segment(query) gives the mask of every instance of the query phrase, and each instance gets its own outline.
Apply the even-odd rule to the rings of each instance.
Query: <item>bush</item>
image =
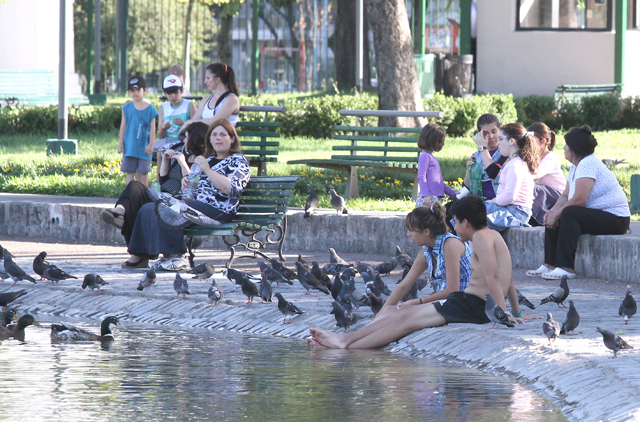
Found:
[[[0,131],[5,134],[31,134],[48,135],[57,133],[58,123],[58,106],[47,106],[45,107],[5,107],[0,110]],[[87,106],[70,107],[68,117],[68,129],[70,133],[78,134],[83,133],[111,132],[118,129],[120,125],[122,110],[121,106]]]
[[[597,131],[611,129],[615,129],[619,128],[622,120],[622,110],[620,98],[616,95],[601,95],[599,96],[587,96],[582,99],[582,109],[584,121],[591,126],[592,129]]]
[[[629,97],[622,100],[622,105],[621,103],[622,110],[621,127],[626,128],[640,128],[640,97]]]
[[[542,122],[550,126],[552,125],[555,118],[556,103],[554,97],[541,95],[531,95],[531,96],[515,98],[514,102],[517,112],[518,121],[526,127],[535,122]]]

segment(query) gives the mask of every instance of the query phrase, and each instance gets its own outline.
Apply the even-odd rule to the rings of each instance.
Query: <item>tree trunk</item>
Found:
[[[378,81],[379,109],[383,110],[424,111],[413,53],[412,39],[404,0],[366,0],[366,5],[373,33]],[[422,119],[406,118],[379,118],[379,126],[415,127],[422,125]]]
[[[337,85],[340,90],[348,90],[353,89],[356,85],[355,75],[356,69],[356,59],[355,55],[356,47],[356,1],[352,0],[337,0],[337,9],[335,15],[335,31],[329,40],[329,46],[331,46],[334,52]],[[365,9],[363,20],[363,88],[367,89],[371,88],[371,78],[369,54],[368,21],[368,14]]]
[[[232,22],[233,16],[227,14],[223,14],[220,19],[220,26],[218,36],[218,59],[220,63],[228,64],[232,64]]]

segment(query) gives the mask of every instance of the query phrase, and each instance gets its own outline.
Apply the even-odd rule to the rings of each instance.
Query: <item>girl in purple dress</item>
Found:
[[[433,124],[428,124],[423,127],[420,133],[418,140],[418,147],[423,150],[420,154],[418,164],[418,172],[417,176],[420,192],[420,196],[416,202],[416,206],[425,206],[429,207],[435,202],[440,203],[445,194],[453,198],[458,193],[444,183],[439,163],[432,153],[441,151],[444,145],[446,136],[446,131],[437,125]]]

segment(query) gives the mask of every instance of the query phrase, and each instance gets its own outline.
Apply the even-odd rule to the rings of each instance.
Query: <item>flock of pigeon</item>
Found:
[[[547,318],[543,325],[543,332],[549,341],[549,345],[561,335],[577,334],[573,331],[577,328],[580,322],[580,316],[576,308],[573,300],[568,300],[569,305],[569,309],[561,325],[555,320],[550,312],[547,313]],[[612,358],[616,358],[618,351],[626,349],[633,349],[633,347],[623,340],[618,334],[597,326],[596,331],[602,334],[604,345],[614,353]],[[489,319],[493,322],[495,327],[501,324],[511,327],[515,326],[512,322],[508,320],[507,314],[496,304],[491,297],[490,293],[486,293],[487,301],[485,311]],[[541,300],[541,305],[552,302],[558,304],[558,307],[566,307],[564,304],[568,297],[570,292],[567,279],[565,275],[561,280],[560,285],[556,290],[547,297]],[[628,320],[637,312],[637,304],[631,293],[631,286],[627,286],[626,294],[618,310],[619,316],[623,317],[626,325],[628,325]],[[518,292],[519,303],[532,309],[536,309],[534,305]]]
[[[319,199],[314,189],[315,188],[308,188],[308,196],[305,202],[305,208],[304,218],[308,218],[314,214],[315,214],[315,211],[319,204]],[[334,189],[330,188],[327,192],[331,195],[330,203],[333,209],[335,209],[338,215],[343,214],[348,214],[348,211],[346,207],[346,202],[344,198],[336,193]]]
[[[388,275],[398,267],[404,271],[398,283],[407,275],[414,260],[397,246],[393,258],[376,266],[358,261],[350,263],[341,258],[333,248],[329,248],[329,263],[321,267],[317,260],[307,264],[300,254],[295,264],[295,270],[288,268],[276,259],[258,262],[260,276],[231,268],[223,270],[224,276],[241,289],[250,305],[255,298],[260,298],[264,304],[271,302],[274,295],[278,301],[278,308],[284,317],[283,324],[290,324],[292,318],[303,313],[301,309],[278,292],[274,294],[272,285],[293,285],[297,280],[308,294],[315,290],[332,297],[331,312],[335,318],[337,326],[346,332],[359,318],[355,315],[361,306],[368,306],[375,316],[382,308],[392,291],[380,277]],[[8,304],[27,292],[23,290],[0,294],[0,303],[3,308],[2,326],[0,326],[0,340],[9,338],[24,339],[24,329],[30,325],[39,325],[33,316],[25,315],[17,319],[14,311],[5,308]],[[110,341],[114,339],[109,327],[113,324],[118,325],[118,317],[110,316],[102,322],[100,336],[64,324],[51,324],[51,337],[55,340],[77,340]],[[547,313],[547,319],[543,325],[543,332],[550,344],[561,335],[575,334],[580,318],[573,300],[568,300],[569,309],[561,325],[554,320],[551,313]],[[33,270],[44,281],[48,280],[54,283],[64,280],[78,278],[46,261],[47,253],[42,251],[33,261]],[[214,277],[215,269],[210,263],[204,263],[187,272],[202,281],[212,281],[207,294],[210,303],[216,306],[224,298],[224,293]],[[5,271],[0,270],[0,278],[13,280],[15,284],[19,281],[37,282],[14,262],[10,253],[0,246]],[[513,327],[507,313],[496,304],[491,295],[487,292],[485,314],[494,324],[492,328],[502,325]],[[597,331],[602,334],[605,346],[613,351],[616,358],[619,350],[633,348],[615,333],[598,327]],[[558,288],[547,297],[541,300],[541,305],[552,302],[564,307],[570,292],[567,277],[563,277]],[[439,284],[421,276],[401,301],[406,301],[419,298],[422,290],[428,285],[436,292]],[[637,306],[628,285],[627,292],[620,306],[619,313],[628,325],[629,318],[636,314]],[[85,274],[82,284],[83,289],[99,290],[106,283],[99,274]],[[149,291],[156,281],[156,274],[154,268],[144,272],[137,287],[138,291]],[[173,284],[177,297],[190,294],[187,280],[177,272]],[[535,309],[534,305],[518,291],[519,305]],[[358,290],[355,281],[357,275],[364,281],[364,291]],[[315,194],[310,187],[310,194]]]

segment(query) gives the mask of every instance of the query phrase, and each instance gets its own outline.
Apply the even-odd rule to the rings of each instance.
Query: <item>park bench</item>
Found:
[[[0,106],[33,106],[54,105],[58,105],[58,86],[59,88],[57,73],[51,70],[37,69],[0,69]],[[85,96],[76,97],[68,97],[69,104],[87,104],[88,100]]]
[[[587,96],[612,95],[620,95],[622,90],[622,84],[606,84],[602,85],[562,85],[557,88],[555,92],[555,100],[558,105],[565,101],[572,102],[577,102]]]
[[[185,228],[186,242],[189,254],[189,263],[194,266],[194,251],[198,242],[194,239],[198,236],[221,236],[224,243],[228,247],[231,254],[225,266],[229,268],[236,259],[247,258],[269,258],[263,251],[270,245],[276,245],[278,256],[281,261],[286,260],[282,255],[287,228],[287,212],[295,184],[300,176],[264,177],[256,176],[251,178],[241,197],[238,213],[230,223],[214,226],[193,225]],[[236,257],[236,250],[239,246],[250,253]]]
[[[360,125],[360,118],[369,116],[382,117],[436,117],[440,118],[445,115],[441,112],[429,112],[374,110],[341,110],[340,114],[344,116],[357,116],[357,122],[355,126],[334,125],[334,140],[347,141],[339,145],[335,145],[332,149],[336,153],[329,159],[309,159],[288,161],[288,164],[304,164],[311,167],[324,168],[347,172],[347,182],[344,199],[356,198],[359,194],[357,168],[364,167],[381,170],[414,174],[413,198],[417,200],[418,192],[417,174],[418,160],[421,150],[416,145],[421,128],[377,127],[371,127]]]

